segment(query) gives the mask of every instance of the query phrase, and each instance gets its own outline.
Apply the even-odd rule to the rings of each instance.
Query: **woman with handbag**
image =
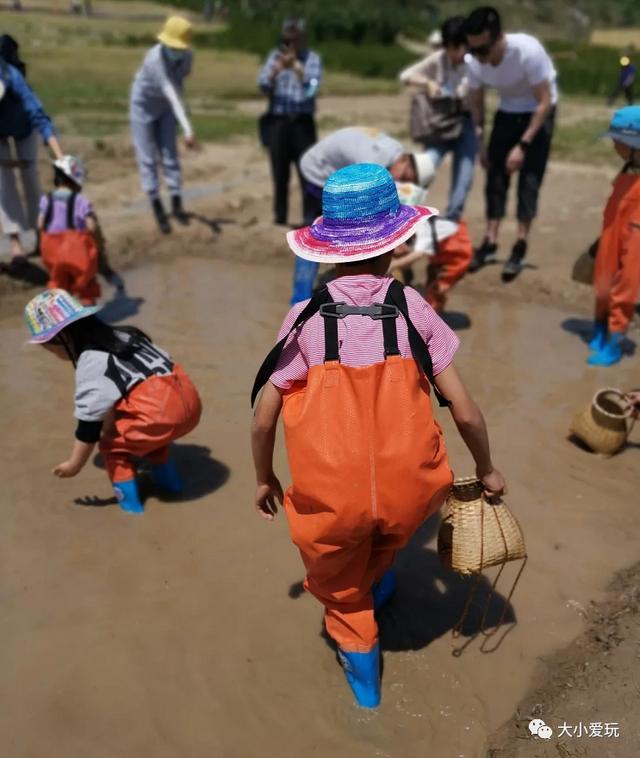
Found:
[[[477,144],[468,102],[468,82],[465,63],[466,43],[463,29],[465,18],[457,16],[446,19],[441,30],[443,47],[400,73],[401,83],[418,87],[419,91],[413,97],[411,106],[410,127],[412,138],[422,144],[436,169],[448,152],[452,153],[452,178],[446,217],[456,222],[461,218],[466,198],[472,185]]]

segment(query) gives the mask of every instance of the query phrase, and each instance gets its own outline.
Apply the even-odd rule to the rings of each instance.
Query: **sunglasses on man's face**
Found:
[[[468,45],[468,51],[472,56],[477,57],[487,57],[490,53],[496,43],[496,39],[493,39],[489,42],[475,47]]]

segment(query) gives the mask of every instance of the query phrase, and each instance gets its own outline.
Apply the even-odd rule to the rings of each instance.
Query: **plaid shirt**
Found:
[[[315,108],[315,93],[320,83],[322,75],[322,63],[319,55],[313,51],[309,50],[302,51],[298,56],[298,60],[304,65],[304,74],[301,80],[293,69],[284,69],[276,76],[275,81],[271,83],[271,75],[279,54],[278,50],[274,49],[270,53],[258,76],[258,85],[260,89],[271,97],[270,114],[279,115],[313,114]],[[312,84],[312,80],[316,80],[315,88]]]

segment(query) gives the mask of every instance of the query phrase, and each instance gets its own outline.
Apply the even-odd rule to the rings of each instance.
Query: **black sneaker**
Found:
[[[182,203],[182,199],[180,195],[174,195],[171,197],[172,211],[172,215],[181,225],[185,226],[189,224],[190,217],[188,213],[184,210]]]
[[[474,273],[487,264],[496,262],[496,255],[498,247],[496,242],[490,243],[486,237],[481,245],[474,252],[474,256],[469,266],[468,271],[470,273]]]
[[[155,197],[152,201],[152,208],[158,227],[162,234],[167,234],[171,233],[171,226],[167,215],[160,199]]]
[[[503,282],[507,283],[513,281],[519,274],[522,270],[523,266],[522,263],[526,255],[527,249],[527,242],[524,240],[519,240],[513,245],[511,256],[504,266],[501,277]]]

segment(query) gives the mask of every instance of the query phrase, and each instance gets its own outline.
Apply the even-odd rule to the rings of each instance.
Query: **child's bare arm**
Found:
[[[44,227],[44,215],[43,213],[39,213],[37,219],[37,227],[38,231],[43,231]]]
[[[506,485],[502,474],[493,466],[485,421],[479,408],[467,392],[453,364],[450,364],[447,368],[435,377],[435,383],[439,391],[452,403],[450,410],[457,427],[476,464],[476,474],[483,484],[487,496],[498,496],[506,492]]]
[[[72,477],[78,474],[87,462],[93,451],[95,444],[86,442],[76,439],[74,443],[71,455],[68,460],[56,466],[52,471],[53,474],[62,478]]]
[[[283,493],[281,485],[273,471],[273,455],[277,422],[282,406],[282,399],[279,391],[271,382],[267,382],[258,402],[254,415],[251,432],[253,457],[256,474],[257,487],[255,502],[256,507],[261,516],[268,520],[272,520],[277,512],[276,500],[282,505],[283,499]]]

